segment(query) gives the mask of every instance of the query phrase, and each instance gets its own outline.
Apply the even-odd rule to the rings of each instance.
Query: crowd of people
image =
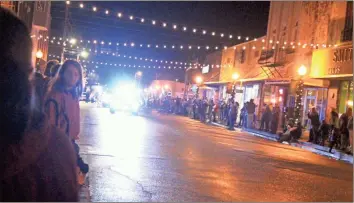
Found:
[[[78,201],[78,188],[83,182],[89,168],[79,155],[79,148],[76,142],[79,138],[80,130],[80,115],[79,98],[82,94],[83,82],[82,66],[76,60],[68,60],[61,64],[56,61],[49,61],[43,74],[35,69],[32,64],[32,42],[29,31],[25,24],[10,11],[0,7],[0,65],[0,94],[1,128],[2,132],[0,138],[1,156],[0,178],[1,176],[0,201],[4,202],[13,201],[21,202],[34,201],[52,202],[63,201]]]
[[[151,99],[150,104],[161,112],[170,113],[187,116],[191,118],[200,120],[202,122],[216,122],[228,126],[228,130],[234,130],[235,127],[255,129],[259,126],[258,130],[280,135],[278,141],[297,142],[303,134],[304,127],[299,120],[296,122],[290,118],[284,120],[284,127],[282,131],[278,130],[280,113],[280,107],[277,105],[264,104],[261,110],[260,122],[258,124],[256,113],[256,105],[253,99],[243,104],[240,110],[240,104],[232,99],[224,100],[215,103],[213,99],[201,98],[184,99],[177,97],[175,98],[166,96],[162,99]],[[328,123],[324,119],[321,123],[316,108],[312,108],[308,115],[308,120],[311,124],[310,134],[308,142],[324,146],[328,145],[330,148],[329,152],[332,152],[333,147],[352,154],[352,136],[353,123],[352,108],[348,107],[347,112],[339,116],[334,108],[331,113],[330,123]],[[238,117],[239,122],[235,123]]]
[[[345,112],[340,116],[333,107],[331,111],[329,122],[325,120],[320,121],[319,115],[315,108],[312,108],[308,115],[307,115],[311,124],[310,134],[308,142],[310,142],[324,146],[328,143],[330,153],[334,147],[337,149],[344,151],[351,154],[353,153],[352,149],[353,139],[353,121],[352,108],[348,107]]]

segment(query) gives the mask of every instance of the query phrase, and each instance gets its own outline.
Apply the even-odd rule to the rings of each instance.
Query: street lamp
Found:
[[[303,65],[301,65],[297,71],[298,73],[301,77],[305,75],[306,75],[307,71],[307,68]]]
[[[201,76],[197,76],[195,80],[197,84],[196,95],[196,100],[199,96],[199,87],[203,81],[203,80]]]
[[[43,52],[40,50],[39,49],[36,53],[36,64],[35,62],[37,69],[38,72],[40,68],[39,66],[40,58],[41,60],[43,56]]]
[[[36,53],[36,57],[37,59],[41,59],[43,56],[43,52],[40,50],[39,49]]]
[[[80,54],[83,58],[87,58],[89,54],[87,51],[83,50]]]
[[[304,83],[303,78],[306,74],[307,72],[307,68],[303,65],[301,65],[298,69],[297,71],[300,77],[296,86],[296,93],[295,106],[294,113],[295,123],[296,123],[300,120],[302,107],[302,99],[304,88]]]
[[[238,73],[234,73],[232,74],[233,84],[231,96],[232,101],[234,101],[235,94],[236,90],[236,82],[239,77],[239,74]]]

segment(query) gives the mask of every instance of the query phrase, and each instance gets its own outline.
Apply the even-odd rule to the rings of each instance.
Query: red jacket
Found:
[[[53,90],[48,93],[46,97],[45,110],[49,118],[50,123],[56,126],[61,129],[73,140],[79,139],[80,129],[80,113],[79,100],[74,98],[70,93],[62,92],[55,90]]]
[[[68,201],[73,202],[78,200],[78,190],[76,166],[76,157],[71,143],[67,136],[53,126],[46,125],[39,130],[32,130],[24,134],[23,140],[16,144],[7,144],[0,141],[0,163],[0,202],[14,201],[19,202],[34,202],[38,201],[43,202],[49,202]]]

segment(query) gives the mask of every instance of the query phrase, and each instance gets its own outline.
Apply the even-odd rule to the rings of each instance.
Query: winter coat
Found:
[[[320,121],[318,113],[316,112],[314,113],[312,112],[308,114],[308,117],[311,121],[311,125],[314,126],[320,126]]]
[[[254,114],[255,112],[256,105],[253,103],[249,103],[246,108],[247,108],[247,114]]]
[[[78,99],[74,98],[70,93],[66,92],[62,92],[55,90],[51,90],[46,97],[45,110],[49,118],[50,123],[56,126],[65,131],[66,134],[73,140],[78,140],[80,132],[80,110],[79,103]]]
[[[0,141],[1,154],[0,159],[1,163],[0,172],[1,183],[0,190],[0,201],[33,202],[39,201],[42,202],[53,202],[66,201],[73,202],[78,200],[78,190],[76,164],[76,157],[71,143],[66,135],[56,127],[45,124],[41,129],[31,130],[24,134],[23,138],[19,143],[11,144],[6,144]]]

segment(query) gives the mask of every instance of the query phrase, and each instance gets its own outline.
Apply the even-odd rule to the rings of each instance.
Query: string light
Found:
[[[79,8],[84,8],[84,4],[82,3],[78,3],[80,4],[77,4]],[[92,8],[95,13],[98,10],[95,6]],[[138,18],[142,20],[140,21],[143,22],[145,21],[145,18],[141,17]],[[173,29],[177,29],[178,25],[176,23],[174,27],[173,25]],[[187,29],[187,27],[185,25],[183,28],[183,31],[186,31]],[[66,4],[69,5],[72,3],[70,1],[66,1]],[[225,35],[222,33],[220,33],[220,37],[223,38]],[[118,13],[118,17],[121,18],[122,16],[122,14],[120,13]],[[156,23],[156,21],[155,20],[151,21],[153,22],[152,25],[155,25]],[[162,26],[165,27],[167,26],[167,23],[163,23]],[[135,18],[132,16],[130,16],[129,19],[132,20]],[[214,32],[212,32],[211,35],[214,36],[217,34]],[[234,38],[230,34],[228,38],[230,39]],[[249,39],[249,37],[245,37],[246,41],[250,40]],[[106,12],[104,13],[109,14],[109,11],[107,10],[104,11]],[[241,36],[239,36],[238,38],[240,41],[241,37]],[[193,28],[193,32],[196,33],[196,30],[195,32]],[[203,32],[200,33],[204,34]],[[72,7],[71,5],[70,7]],[[103,8],[102,10],[104,10]]]
[[[152,46],[150,45],[144,44],[140,44],[141,49],[142,48],[145,46],[149,48],[151,47],[156,48],[164,47],[164,49],[168,48],[168,46],[166,45],[162,45],[156,44]],[[91,40],[93,41],[87,40],[77,40],[76,43],[80,43],[84,46],[85,42],[86,43],[88,47],[90,43],[97,44],[97,40]],[[178,47],[182,46],[187,48],[187,50],[197,49],[199,50],[201,46],[197,45],[193,46],[189,45],[178,45]],[[116,45],[117,46],[132,47],[136,47],[135,45],[131,46],[130,46],[133,42],[126,44],[128,43],[121,43],[117,42]],[[111,48],[112,42],[105,41],[101,41],[99,42],[101,46],[110,46]],[[63,38],[59,37],[51,37],[52,39],[53,40],[47,39],[53,44],[58,42],[53,42],[54,39],[60,39],[64,40]],[[326,48],[331,46],[332,45],[322,44],[315,48]],[[71,43],[73,38],[70,39],[68,38],[65,40]],[[307,48],[307,44],[305,43],[303,43],[302,47],[305,48]],[[209,48],[215,49],[216,46],[212,46],[208,45],[209,49],[211,49]],[[289,44],[289,48],[291,48],[295,49],[295,45],[291,46]],[[41,38],[39,39],[44,41],[46,37],[41,36],[43,37]],[[64,42],[63,44],[59,43],[58,45],[62,45],[65,46]],[[259,47],[255,46],[256,47],[255,49],[259,48],[260,49],[261,49],[260,45]],[[271,47],[271,49],[275,49],[277,47]],[[33,35],[31,36],[35,37],[37,36]],[[271,39],[270,42],[273,42]],[[203,46],[203,47],[207,46],[207,45]],[[266,48],[261,48],[263,49],[263,50]],[[182,50],[184,49],[180,49],[178,50]],[[273,43],[274,45],[276,44],[274,43]],[[174,47],[171,48],[174,49]],[[253,47],[252,50],[254,50]],[[263,38],[262,41],[264,40]]]
[[[193,29],[193,31],[195,34],[197,30],[195,29]]]
[[[202,34],[206,34],[206,30],[201,31],[204,33]]]

